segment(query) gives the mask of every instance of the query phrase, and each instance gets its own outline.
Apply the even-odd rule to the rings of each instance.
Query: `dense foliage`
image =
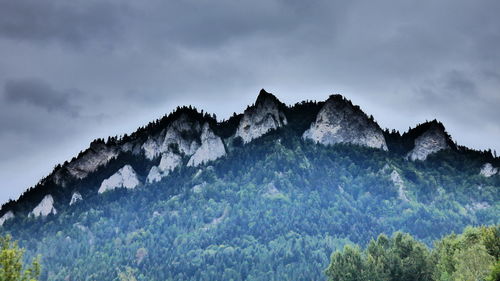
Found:
[[[344,250],[335,252],[331,258],[331,262],[326,272],[329,281],[409,281],[414,280],[427,281],[453,281],[489,280],[494,281],[499,280],[500,249],[500,226],[468,228],[460,235],[451,234],[435,242],[435,247],[431,250],[423,244],[415,240],[411,235],[398,232],[390,238],[382,234],[375,240],[371,240],[367,247],[362,252],[359,246],[345,246]]]
[[[352,243],[366,244],[380,233],[407,232],[427,245],[447,234],[460,231],[468,225],[498,224],[500,215],[500,175],[487,178],[479,175],[479,168],[487,161],[498,166],[500,161],[489,153],[458,148],[442,151],[431,156],[425,161],[410,162],[404,159],[402,150],[389,152],[352,145],[323,146],[303,140],[300,136],[311,122],[320,106],[316,103],[302,103],[286,110],[290,125],[272,132],[246,145],[236,140],[226,139],[228,156],[197,168],[181,165],[158,183],[143,185],[133,190],[122,189],[97,195],[100,183],[125,164],[133,166],[143,182],[151,166],[158,164],[159,158],[152,161],[136,155],[124,153],[82,180],[70,182],[66,188],[46,184],[26,193],[22,200],[5,205],[15,210],[16,218],[5,222],[0,231],[9,233],[27,249],[27,259],[42,253],[42,280],[322,280],[332,252]],[[44,218],[34,218],[27,215],[47,192],[53,195],[58,213]],[[241,115],[235,115],[232,119],[216,125],[219,133],[231,136]],[[407,200],[402,200],[390,175],[394,170],[401,175]],[[166,122],[161,120],[130,136],[139,139]],[[73,190],[79,191],[85,199],[72,206],[67,206]],[[420,243],[417,251],[411,254],[426,260],[426,248]],[[394,131],[392,144],[403,148],[402,137]],[[214,119],[188,109],[195,118]],[[107,143],[123,141],[111,138]],[[402,242],[407,243],[407,236],[402,236]]]
[[[38,259],[33,259],[31,266],[23,266],[23,260],[24,250],[19,248],[17,242],[13,242],[10,236],[8,235],[4,237],[0,237],[0,281],[36,281],[40,274],[40,267]]]

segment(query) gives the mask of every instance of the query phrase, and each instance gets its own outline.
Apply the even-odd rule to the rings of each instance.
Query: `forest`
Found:
[[[126,163],[135,169],[143,183],[149,168],[159,163],[125,152],[82,180],[70,182],[71,189],[46,184],[29,191],[17,202],[9,202],[3,207],[16,208],[16,217],[4,223],[0,230],[2,235],[8,234],[26,250],[24,259],[27,264],[39,255],[41,268],[40,280],[263,280],[324,280],[341,270],[352,268],[344,259],[355,255],[364,271],[375,270],[381,279],[373,279],[360,274],[347,280],[403,280],[384,275],[388,269],[398,272],[399,267],[384,263],[387,258],[404,265],[404,254],[394,256],[393,252],[408,244],[412,247],[411,254],[421,258],[415,267],[428,266],[424,280],[450,280],[461,265],[442,260],[442,276],[436,279],[432,260],[436,258],[435,250],[429,250],[434,241],[452,233],[461,233],[467,226],[496,225],[500,223],[500,176],[484,177],[478,172],[486,161],[498,166],[499,160],[489,152],[476,151],[457,146],[431,155],[424,161],[407,161],[399,150],[387,151],[347,144],[323,146],[305,140],[299,137],[310,122],[310,113],[319,107],[314,103],[304,103],[287,110],[290,125],[271,132],[245,145],[236,140],[226,142],[228,154],[224,157],[198,167],[179,166],[159,182],[142,185],[134,189],[118,189],[101,194],[96,193],[100,182]],[[38,219],[27,214],[46,192],[54,196],[57,213]],[[409,136],[386,132],[392,138],[391,145],[403,151]],[[218,129],[229,136],[239,116],[235,116]],[[166,122],[161,120],[126,138],[136,138]],[[78,190],[84,199],[69,207],[69,199],[73,190]],[[391,176],[395,171],[401,177],[404,198]],[[370,261],[375,254],[361,251],[365,246],[380,254],[375,261]],[[468,253],[458,250],[447,258],[454,259]],[[389,235],[399,231],[406,233],[388,237],[378,235],[383,232]],[[441,243],[455,243],[454,236],[450,236]],[[193,113],[198,118],[212,118]],[[110,138],[108,142],[121,141]]]
[[[367,280],[392,281],[418,280],[425,281],[463,281],[478,280],[495,281],[500,280],[500,226],[467,227],[462,234],[452,234],[435,241],[431,249],[410,235],[398,232],[391,237],[382,234],[375,240],[371,240],[363,251],[359,245],[346,245],[342,251],[337,251],[332,255],[330,264],[325,273],[330,281],[362,281]]]

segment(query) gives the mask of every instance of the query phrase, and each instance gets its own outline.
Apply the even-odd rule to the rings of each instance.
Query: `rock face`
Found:
[[[56,170],[50,178],[53,182],[65,188],[68,183],[68,179],[83,179],[100,167],[108,164],[110,160],[119,156],[121,153],[126,152],[136,155],[142,153],[151,161],[169,150],[181,155],[191,156],[199,148],[200,144],[201,126],[199,121],[189,117],[190,115],[186,113],[181,113],[176,120],[174,120],[158,133],[153,135],[130,138],[126,140],[111,141],[106,143],[102,140],[97,140],[91,143],[90,147],[69,162]]]
[[[153,166],[150,170],[146,179],[147,184],[148,183],[152,183],[157,182],[161,180],[163,176],[162,173],[157,166]]]
[[[145,156],[152,161],[155,157],[162,156],[159,165],[151,168],[147,177],[146,182],[151,183],[160,181],[163,177],[167,176],[173,169],[182,164],[182,156],[191,156],[197,152],[200,147],[200,135],[203,135],[202,128],[198,120],[192,120],[187,114],[183,114],[173,121],[163,130],[156,136],[150,137],[142,146]]]
[[[443,127],[436,123],[432,123],[429,128],[429,129],[415,139],[414,144],[414,148],[407,154],[407,158],[412,161],[419,160],[426,160],[429,155],[437,152],[441,150],[450,148],[448,144],[448,137]]]
[[[147,158],[151,160],[157,157],[163,153],[173,149],[178,150],[178,152],[187,155],[192,155],[198,149],[199,145],[198,138],[201,132],[201,126],[199,122],[195,120],[191,120],[187,115],[183,114],[179,118],[175,120],[164,130],[157,136],[149,138],[142,146],[142,148]]]
[[[151,183],[160,181],[161,179],[169,174],[169,172],[176,168],[178,166],[182,164],[182,157],[170,150],[165,151],[167,152],[162,153],[162,157],[158,166],[153,166],[150,171],[147,177],[147,183]]]
[[[159,136],[155,137],[150,137],[142,146],[142,148],[146,157],[147,158],[151,160],[155,158],[159,155],[160,155],[162,150],[161,147],[163,140],[163,138]]]
[[[42,216],[46,216],[50,214],[57,214],[57,212],[53,205],[54,205],[54,200],[52,196],[53,195],[47,194],[42,200],[32,211],[30,214],[36,217]]]
[[[166,151],[168,152],[163,153],[160,162],[158,166],[159,170],[163,172],[168,171],[170,171],[174,169],[182,163],[182,159],[181,156],[171,151]]]
[[[491,163],[486,163],[481,167],[480,174],[481,175],[485,177],[490,177],[498,173],[499,173],[499,169],[494,167],[493,167]]]
[[[98,193],[102,193],[117,188],[125,188],[132,189],[139,185],[139,181],[136,173],[130,165],[126,165],[123,167],[110,177],[102,182],[98,191]]]
[[[6,221],[11,219],[15,217],[14,213],[11,211],[6,212],[1,218],[0,216],[0,226],[2,226]]]
[[[186,166],[197,166],[204,163],[217,159],[225,155],[226,153],[224,145],[220,137],[216,136],[210,128],[209,124],[205,123],[202,130],[201,139],[201,145],[191,157],[188,162]]]
[[[184,114],[174,121],[163,131],[158,135],[154,137],[150,137],[142,146],[144,152],[146,157],[151,160],[161,155],[161,159],[159,165],[151,168],[146,181],[150,183],[159,181],[164,177],[168,175],[170,171],[182,164],[183,157],[190,156],[187,166],[196,166],[216,159],[225,155],[226,153],[222,139],[213,132],[208,123],[204,123],[201,127],[200,121],[191,119]]]
[[[403,201],[408,202],[409,200],[406,195],[405,189],[405,185],[403,180],[400,175],[396,170],[393,170],[390,175],[391,180],[395,187],[396,186],[398,189],[398,198]]]
[[[81,179],[85,178],[88,174],[95,171],[99,167],[108,163],[110,160],[118,155],[120,151],[117,147],[112,146],[108,146],[103,143],[97,142],[91,144],[90,148],[74,159],[55,173],[53,178],[55,183],[62,186],[66,185],[64,178],[65,174],[77,179]]]
[[[270,131],[278,128],[287,124],[287,120],[285,115],[279,108],[279,102],[276,97],[264,90],[261,90],[255,104],[253,106],[246,109],[235,134],[235,137],[241,137],[244,143],[248,143],[254,139],[259,137]]]
[[[69,204],[70,206],[78,202],[79,201],[83,200],[83,199],[82,195],[78,192],[74,192],[72,195],[71,199]]]
[[[387,150],[387,145],[382,131],[379,126],[356,106],[352,105],[352,103],[339,95],[333,95],[327,100],[309,129],[304,132],[303,138],[312,140],[325,145],[330,145],[338,143],[347,143]]]

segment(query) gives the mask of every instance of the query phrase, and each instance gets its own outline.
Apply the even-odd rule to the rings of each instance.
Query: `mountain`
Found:
[[[255,102],[243,112],[223,121],[217,121],[214,116],[191,107],[182,107],[128,135],[95,140],[74,158],[54,168],[53,172],[14,201],[6,202],[0,210],[0,232],[10,234],[27,250],[26,259],[42,254],[42,280],[118,280],[118,276],[129,275],[137,280],[322,280],[332,252],[352,243],[366,244],[381,233],[407,232],[428,245],[450,232],[461,232],[466,225],[498,224],[500,216],[500,160],[489,151],[478,151],[455,144],[440,122],[435,120],[423,123],[403,133],[381,129],[374,119],[343,96],[333,95],[323,102],[305,101],[289,107],[262,89]]]

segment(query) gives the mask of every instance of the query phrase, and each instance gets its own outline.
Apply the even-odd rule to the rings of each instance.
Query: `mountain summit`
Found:
[[[348,143],[366,146],[384,150],[388,150],[386,142],[382,131],[378,125],[373,119],[368,117],[359,107],[354,105],[349,101],[340,95],[331,95],[318,114],[316,120],[307,131],[304,132],[303,137],[325,145],[330,145],[338,143]]]
[[[241,137],[244,143],[248,143],[254,139],[259,137],[270,131],[286,125],[288,123],[285,115],[281,109],[283,105],[275,96],[262,89],[259,94],[254,105],[246,109],[240,122],[236,132],[235,137]]]

